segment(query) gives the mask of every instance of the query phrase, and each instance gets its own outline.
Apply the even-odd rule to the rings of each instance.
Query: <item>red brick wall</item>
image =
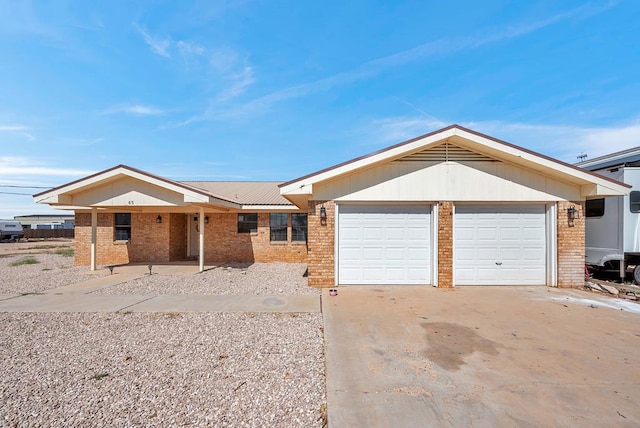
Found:
[[[585,229],[584,206],[584,202],[559,202],[557,214],[557,253],[558,287],[564,288],[575,287],[582,287],[584,283],[585,241]],[[572,204],[578,211],[578,218],[571,220],[568,219],[567,210]]]
[[[131,213],[131,239],[129,243],[129,256],[130,262],[138,263],[141,262],[169,262],[169,258],[170,216],[166,214],[161,215],[163,219],[161,223],[157,223],[156,219],[158,215],[157,213],[151,214]]]
[[[256,233],[237,233],[237,213],[225,213],[223,214],[207,214],[210,223],[205,224],[205,261],[210,262],[280,262],[307,263],[307,246],[305,242],[292,242],[291,219],[290,213],[288,217],[287,241],[277,242],[270,242],[270,213],[258,213],[258,229]]]
[[[114,242],[114,214],[98,214],[97,265],[124,264],[131,262],[165,262],[183,260],[186,256],[187,234],[186,215],[179,213],[172,214],[162,213],[163,223],[156,223],[157,213],[148,214],[132,213],[131,217],[132,225],[131,240],[127,242]],[[224,214],[207,214],[209,221],[205,226],[205,261],[210,262],[290,262],[306,263],[307,259],[307,248],[305,242],[291,242],[291,217],[288,218],[288,242],[270,242],[270,213],[259,213],[258,233],[248,234],[237,234],[237,213]],[[90,265],[91,217],[90,213],[77,213],[76,217],[75,264]]]
[[[438,204],[438,229],[437,233],[438,247],[438,287],[445,288],[453,287],[453,203],[449,201],[445,201]]]
[[[335,285],[334,259],[335,241],[335,204],[331,201],[308,201],[308,227],[309,231],[308,238],[308,245],[309,249],[308,258],[308,285],[315,287],[331,287]],[[321,224],[320,217],[320,207],[324,204],[326,210],[327,218],[326,224]]]
[[[97,236],[96,261],[97,265],[118,264],[124,264],[129,263],[129,245],[123,242],[114,243],[114,214],[98,214]],[[75,265],[90,265],[91,249],[91,213],[76,213],[75,218]]]

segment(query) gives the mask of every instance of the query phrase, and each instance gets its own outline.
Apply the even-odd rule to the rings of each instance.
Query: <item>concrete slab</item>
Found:
[[[156,298],[142,302],[127,309],[136,312],[292,312],[320,312],[320,295],[293,295],[289,296],[281,295],[266,296],[250,295],[158,295]]]
[[[538,287],[458,287],[453,290],[435,289],[431,287],[341,287],[337,296],[331,296],[324,290],[322,303],[325,331],[329,427],[362,426],[392,427],[410,426],[640,426],[640,407],[636,403],[640,392],[640,355],[637,351],[640,340],[640,314],[625,309],[586,304],[595,295],[574,290],[568,291]]]
[[[46,294],[33,294],[31,295],[26,295],[12,299],[0,301],[0,312],[114,312],[125,309],[133,305],[153,298],[153,295],[112,295],[108,296],[75,294],[56,295]]]
[[[144,273],[136,272],[129,272],[97,277],[79,283],[71,284],[53,289],[46,290],[44,294],[52,295],[69,294],[88,294],[97,290],[133,280],[144,276]]]

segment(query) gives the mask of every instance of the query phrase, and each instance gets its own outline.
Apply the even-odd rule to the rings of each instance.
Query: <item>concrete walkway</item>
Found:
[[[148,265],[128,265],[116,267],[113,273],[90,279],[86,281],[45,291],[44,293],[4,295],[0,295],[0,312],[116,312],[120,311],[143,312],[287,312],[291,313],[320,312],[320,295],[160,295],[156,294],[138,295],[95,295],[89,294],[97,290],[133,280],[149,274]],[[175,275],[190,275],[198,272],[198,267],[190,264],[152,266],[152,274]]]

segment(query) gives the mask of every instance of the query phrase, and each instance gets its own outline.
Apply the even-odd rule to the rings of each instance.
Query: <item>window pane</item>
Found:
[[[130,226],[131,224],[131,214],[129,213],[116,213],[115,216],[115,225],[118,226]]]
[[[270,241],[287,241],[287,220],[288,214],[284,213],[271,213],[270,216]]]
[[[604,215],[604,198],[599,198],[601,199],[587,200],[585,204],[586,217],[600,217]]]
[[[630,198],[630,210],[632,213],[636,213],[640,212],[640,191],[632,191],[631,190],[629,200]]]
[[[238,214],[238,233],[246,233],[257,232],[258,218],[258,213],[251,213],[249,214]]]
[[[114,217],[114,240],[122,240],[127,241],[131,239],[131,213],[116,213]]]
[[[130,228],[118,227],[115,230],[115,240],[130,240]]]
[[[292,213],[292,241],[301,242],[307,242],[307,214]]]

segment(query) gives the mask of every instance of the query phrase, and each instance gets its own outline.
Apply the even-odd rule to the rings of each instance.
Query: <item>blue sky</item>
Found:
[[[177,180],[288,180],[455,123],[571,163],[581,151],[592,157],[640,145],[640,2],[634,1],[376,1],[216,1],[114,2],[0,0],[0,193],[0,219],[16,215],[54,212],[46,206],[33,204],[31,196],[6,193],[36,193],[42,189],[9,186],[56,186],[121,163]]]

